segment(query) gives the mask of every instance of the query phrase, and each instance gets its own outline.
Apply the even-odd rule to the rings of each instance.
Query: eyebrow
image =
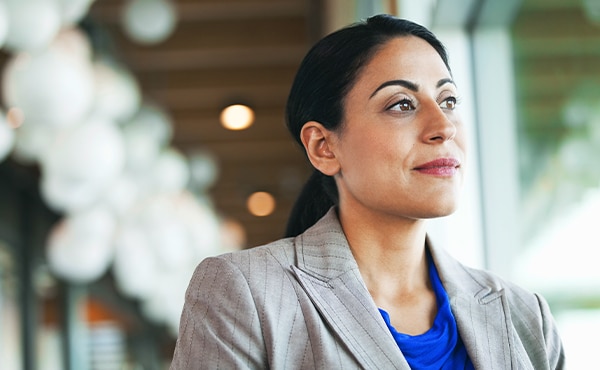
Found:
[[[370,95],[369,99],[376,95],[379,91],[386,87],[391,86],[402,86],[412,91],[417,92],[419,89],[419,85],[407,80],[403,80],[393,80],[387,81],[382,84]],[[455,85],[454,81],[450,78],[445,78],[438,81],[435,88],[439,88],[444,85],[449,83]]]

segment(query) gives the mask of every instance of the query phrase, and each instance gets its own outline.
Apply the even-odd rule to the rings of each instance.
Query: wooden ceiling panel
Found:
[[[128,39],[120,24],[120,13],[125,0],[100,0],[93,4],[90,14],[109,40],[108,45],[138,79],[145,98],[162,106],[173,119],[173,146],[188,154],[199,149],[210,151],[220,165],[218,182],[208,191],[217,211],[225,217],[236,219],[244,225],[248,236],[247,247],[255,246],[281,237],[291,207],[296,196],[311,170],[303,153],[288,133],[284,121],[285,104],[294,75],[302,58],[312,43],[311,35],[315,35],[315,0],[176,0],[179,22],[172,36],[158,45],[140,45]],[[219,114],[226,104],[244,102],[256,109],[255,123],[245,131],[228,131],[220,125]],[[245,201],[250,192],[261,189],[273,192],[278,204],[274,215],[259,217],[250,215],[246,209]]]
[[[138,77],[143,81],[146,88],[178,87],[182,88],[193,87],[200,85],[206,87],[228,87],[235,88],[239,86],[254,86],[259,87],[263,85],[275,84],[280,85],[290,85],[296,72],[298,60],[279,65],[271,64],[267,70],[264,65],[244,65],[237,67],[228,67],[221,65],[210,67],[196,66],[192,69],[188,70],[167,70],[162,73],[158,71],[142,71],[137,73]]]
[[[202,69],[220,68],[227,67],[233,68],[256,67],[290,65],[297,65],[307,50],[305,46],[273,46],[251,47],[244,45],[236,47],[225,47],[206,50],[201,49],[170,51],[166,51],[154,49],[143,49],[129,50],[123,57],[131,67],[140,72],[175,71],[179,70],[192,71],[197,68]]]
[[[250,19],[226,21],[216,20],[207,20],[199,22],[180,23],[177,27],[174,35],[163,43],[161,47],[164,50],[216,49],[243,45],[247,47],[253,47],[303,44],[306,32],[302,16],[289,16],[291,17]],[[285,32],[280,31],[285,28]]]
[[[287,99],[287,95],[289,92],[289,87],[284,85],[262,85],[260,89],[250,86],[240,86],[234,89],[227,87],[206,87],[202,85],[186,88],[174,88],[146,89],[144,94],[151,99],[167,106],[172,110],[179,109],[183,109],[206,108],[213,107],[217,113],[228,104],[239,101],[246,102],[256,107],[265,106],[269,106],[284,105]]]
[[[268,115],[258,114],[255,122],[250,128],[240,131],[231,131],[221,127],[219,119],[216,115],[205,118],[192,118],[188,120],[179,119],[175,119],[174,140],[182,144],[198,142],[209,143],[217,143],[231,141],[281,140],[292,141],[292,138],[284,124],[282,117],[283,113]]]

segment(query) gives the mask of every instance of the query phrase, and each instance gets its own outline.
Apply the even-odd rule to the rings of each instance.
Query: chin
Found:
[[[457,203],[453,203],[451,204],[445,204],[439,205],[433,209],[429,209],[422,218],[424,219],[428,219],[439,218],[449,216],[453,214],[457,209]]]

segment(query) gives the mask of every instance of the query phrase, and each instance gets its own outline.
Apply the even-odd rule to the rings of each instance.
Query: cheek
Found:
[[[385,174],[389,176],[401,170],[409,157],[413,147],[416,143],[415,134],[410,127],[400,127],[389,122],[371,121],[365,119],[361,121],[370,123],[366,125],[356,125],[348,128],[338,140],[342,172],[362,174],[370,176]]]
[[[406,160],[413,144],[389,135],[378,137],[365,137],[360,149],[353,153],[350,165],[353,177],[361,177],[365,180],[371,183],[378,182],[380,187],[387,183],[398,185],[399,182],[403,182]]]
[[[379,135],[375,132],[368,132],[359,133],[352,138],[348,143],[346,155],[347,154],[350,161],[347,165],[359,164],[365,170],[375,170],[375,166],[379,169],[394,160],[394,157],[397,152],[397,144],[393,138],[388,135]]]
[[[346,185],[351,189],[357,187],[364,188],[364,182],[368,183],[373,181],[373,176],[376,170],[375,168],[377,161],[377,148],[381,145],[370,135],[352,132],[352,134],[349,133],[343,137],[343,140],[336,155],[341,166],[340,171],[341,176],[345,179]]]

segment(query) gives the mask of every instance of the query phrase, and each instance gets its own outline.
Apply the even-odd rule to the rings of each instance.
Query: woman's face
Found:
[[[339,163],[339,170],[335,176],[340,196],[340,206],[342,211],[349,209],[367,214],[384,214],[401,218],[418,219],[446,216],[455,210],[463,178],[465,154],[465,137],[463,126],[455,108],[457,99],[457,90],[445,65],[436,51],[425,41],[416,37],[409,36],[392,39],[381,48],[359,74],[357,80],[344,101],[344,120],[340,130],[333,134],[332,148]]]

